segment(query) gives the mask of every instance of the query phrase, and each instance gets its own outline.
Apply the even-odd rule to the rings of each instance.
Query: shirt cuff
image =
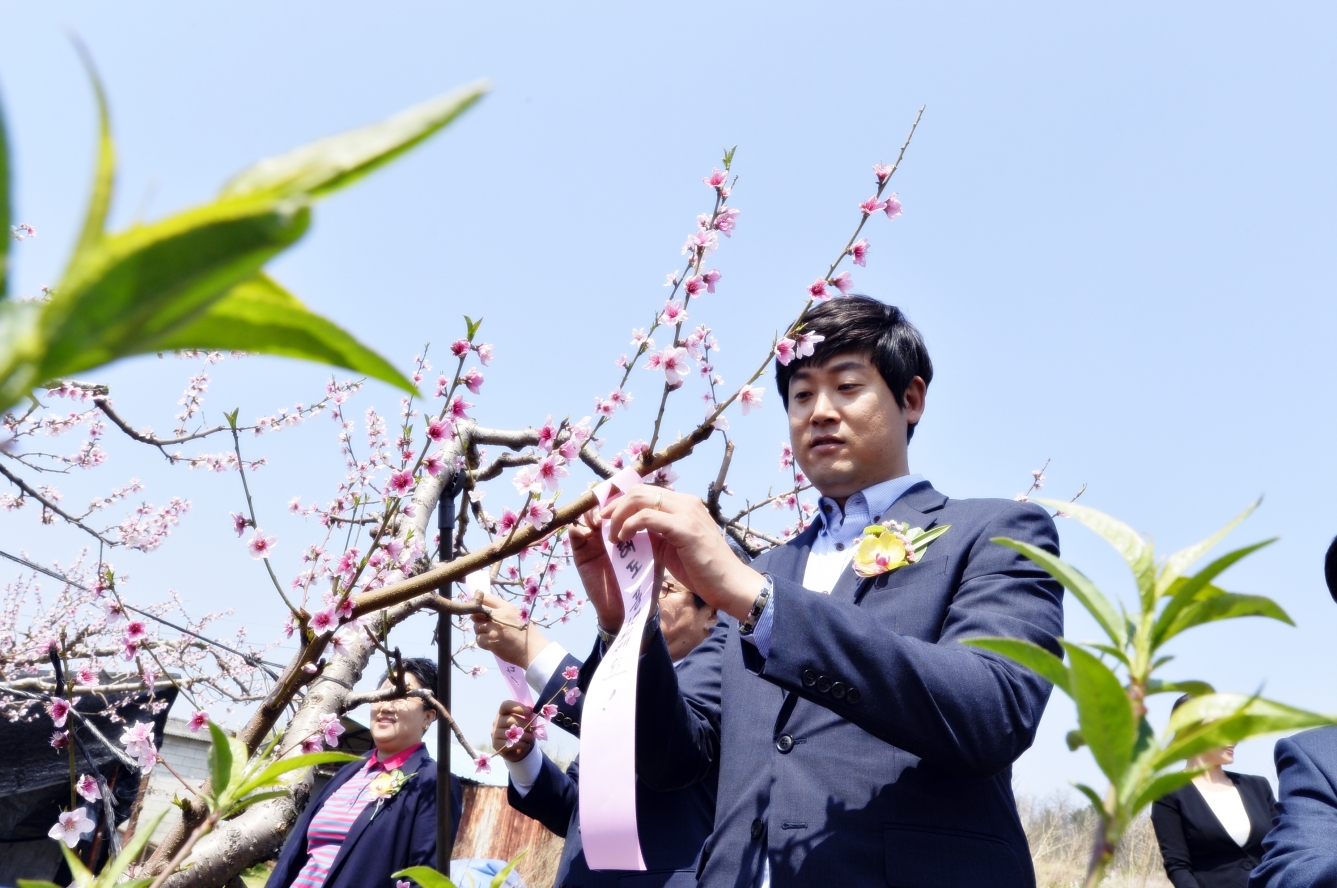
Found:
[[[567,656],[567,652],[561,645],[551,641],[533,660],[526,671],[526,682],[535,693],[541,694]]]
[[[544,755],[536,744],[527,756],[518,762],[503,759],[510,774],[510,782],[520,797],[524,798],[533,788],[541,772]]]
[[[749,635],[742,635],[743,639],[752,643],[763,657],[769,657],[771,646],[771,637],[773,629],[773,611],[776,597],[772,594],[765,604],[764,608],[755,625],[753,632]]]

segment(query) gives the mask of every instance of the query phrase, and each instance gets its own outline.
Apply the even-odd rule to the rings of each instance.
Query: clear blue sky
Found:
[[[1337,713],[1332,637],[1337,611],[1322,585],[1321,554],[1333,534],[1334,244],[1334,14],[1327,4],[1008,4],[789,4],[647,5],[232,3],[219,6],[0,3],[0,82],[17,164],[17,219],[37,225],[39,238],[17,245],[19,292],[53,282],[73,237],[90,171],[93,119],[89,89],[64,32],[85,39],[108,84],[121,163],[115,221],[154,216],[202,198],[249,161],[375,119],[480,76],[496,91],[451,130],[393,167],[319,207],[311,233],[274,270],[301,297],[404,365],[426,339],[443,347],[471,313],[498,351],[476,413],[484,423],[506,427],[586,412],[614,383],[613,360],[665,296],[660,284],[710,195],[699,179],[736,143],[738,232],[717,254],[723,285],[693,315],[717,329],[725,380],[740,382],[845,240],[878,161],[891,161],[919,105],[928,110],[896,181],[905,216],[872,220],[869,268],[854,270],[858,289],[902,306],[926,335],[937,369],[911,463],[950,496],[1014,496],[1048,457],[1051,493],[1065,497],[1089,482],[1085,502],[1124,518],[1170,551],[1206,535],[1262,493],[1265,504],[1232,540],[1236,545],[1279,534],[1283,541],[1227,574],[1227,588],[1272,595],[1297,619],[1298,629],[1253,620],[1207,629],[1178,645],[1169,673]],[[118,557],[142,596],[177,587],[197,613],[231,604],[255,640],[276,637],[281,613],[258,568],[228,531],[227,512],[241,504],[235,477],[167,470],[148,454],[118,448],[116,466],[64,483],[72,500],[139,474],[155,503],[184,492],[196,506],[172,541],[153,557]],[[259,481],[263,527],[280,535],[279,562],[288,574],[314,529],[280,515],[290,496],[327,500],[340,468],[326,421],[256,445],[273,463]],[[253,416],[320,394],[324,370],[253,358],[217,369],[208,405]],[[145,358],[105,374],[134,421],[166,429],[191,365]],[[1074,712],[1056,697],[1034,747],[1016,767],[1018,791],[1041,793],[1098,775],[1062,742]],[[731,480],[753,496],[782,481],[774,466],[785,424],[773,391],[761,412],[732,420],[742,454]],[[1065,522],[1064,553],[1101,583],[1127,593],[1127,574],[1103,542]],[[69,557],[79,539],[64,528],[36,528],[32,512],[0,516],[0,537],[45,557]],[[502,687],[495,671],[461,694],[458,707],[471,737],[484,737]],[[634,407],[609,429],[610,445],[648,436],[653,378],[637,372]],[[682,489],[703,491],[720,452],[714,440],[683,471]],[[1272,776],[1269,741],[1241,746],[1240,769]],[[1094,638],[1094,624],[1070,606],[1068,636]],[[699,414],[689,395],[668,424],[684,430]],[[371,399],[391,408],[394,394],[374,386]],[[425,644],[430,620],[404,634]],[[584,648],[587,622],[564,639]]]

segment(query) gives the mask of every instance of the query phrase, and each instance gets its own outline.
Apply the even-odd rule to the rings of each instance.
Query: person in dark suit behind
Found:
[[[561,888],[612,888],[628,884],[628,878],[639,888],[695,888],[697,859],[714,822],[716,774],[679,791],[659,793],[637,784],[637,820],[646,872],[592,871],[585,860],[578,809],[579,757],[564,772],[535,745],[533,732],[526,731],[519,741],[507,747],[506,730],[513,725],[528,725],[533,711],[510,700],[501,703],[492,738],[512,775],[508,783],[508,801],[513,808],[543,823],[550,831],[566,839],[554,886]],[[527,679],[537,694],[537,706],[553,701],[560,709],[553,721],[578,737],[583,697],[567,704],[562,686],[577,687],[561,675],[568,668],[580,669],[581,662],[541,635],[531,623],[523,633],[503,625],[519,619],[512,607],[490,596],[486,601],[500,620],[474,617],[479,646],[493,651],[503,659],[526,667]],[[659,625],[675,662],[681,661],[709,635],[717,612],[674,578],[666,577],[659,596]]]
[[[1011,789],[1011,764],[1031,745],[1052,686],[1010,659],[960,643],[978,635],[1030,640],[1061,657],[1062,589],[1042,568],[991,539],[1010,536],[1056,555],[1058,534],[1048,513],[1036,504],[999,500],[953,500],[909,472],[907,443],[923,411],[933,368],[919,334],[898,309],[862,296],[844,296],[816,306],[805,317],[803,333],[814,354],[776,367],[777,388],[787,411],[792,448],[800,467],[821,494],[818,518],[795,539],[760,556],[749,568],[736,561],[703,503],[693,496],[636,486],[597,515],[617,541],[647,529],[666,568],[723,613],[710,637],[674,670],[662,636],[649,638],[639,669],[636,735],[638,777],[657,791],[679,788],[720,767],[715,829],[703,852],[699,875],[702,888],[787,888],[814,885],[890,885],[907,888],[1031,888],[1036,878]],[[860,556],[867,576],[856,575],[851,562],[869,525],[896,522],[924,529],[949,528],[910,563],[889,556],[885,563]],[[621,604],[603,545],[580,545],[572,530],[573,557],[605,570],[604,593],[589,595],[605,628],[620,624]]]
[[[364,760],[347,763],[308,804],[290,833],[265,888],[394,888],[393,872],[415,865],[436,866],[436,793],[437,767],[421,741],[437,712],[417,697],[373,703],[371,732],[375,748]],[[423,657],[403,660],[405,684],[411,689],[437,687],[436,663]],[[462,788],[458,778],[451,774],[452,839],[458,832],[462,803]],[[381,687],[389,687],[388,677],[382,679]]]
[[[1247,888],[1250,872],[1263,856],[1262,840],[1270,828],[1276,807],[1270,784],[1264,777],[1224,771],[1223,766],[1234,762],[1234,746],[1229,746],[1189,759],[1187,769],[1208,769],[1187,785],[1154,803],[1151,816],[1167,875],[1175,888]],[[1172,712],[1191,698],[1185,694],[1175,702]]]
[[[1276,742],[1274,757],[1279,780],[1280,800],[1275,825],[1264,840],[1264,856],[1251,875],[1250,888],[1337,888],[1337,727],[1323,727],[1299,733]],[[1330,594],[1337,601],[1337,538],[1326,552],[1325,577]]]

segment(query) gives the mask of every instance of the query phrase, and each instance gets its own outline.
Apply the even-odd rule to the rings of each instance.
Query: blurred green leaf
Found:
[[[231,745],[225,732],[211,720],[208,725],[212,740],[208,761],[210,772],[212,800],[216,807],[225,798],[233,772],[233,755]]]
[[[1183,609],[1199,598],[1201,593],[1211,588],[1211,581],[1241,559],[1276,541],[1276,537],[1229,552],[1215,560],[1191,577],[1180,577],[1166,587],[1170,598],[1158,617],[1151,636],[1153,645],[1158,646],[1168,637],[1165,633],[1176,620]],[[1225,594],[1218,590],[1215,594]]]
[[[147,845],[158,826],[168,812],[164,810],[142,822],[133,835],[125,844],[120,854],[106,864],[98,878],[99,885],[108,888],[114,885],[120,888],[130,888],[151,883],[152,879],[136,880],[127,883],[119,881],[126,869],[136,860]]]
[[[1100,643],[1087,643],[1087,646],[1113,657],[1126,667],[1132,667],[1128,657],[1123,650],[1112,646]]]
[[[1156,581],[1156,593],[1157,599],[1167,593],[1170,587],[1188,568],[1217,544],[1256,509],[1261,503],[1261,498],[1247,508],[1211,537],[1177,552],[1167,558]]]
[[[35,361],[40,359],[42,348],[39,325],[43,305],[37,302],[6,299],[0,301],[0,413],[26,397],[38,382]]]
[[[1168,728],[1173,737],[1154,761],[1157,770],[1199,754],[1261,735],[1337,723],[1337,719],[1260,698],[1228,693],[1218,693],[1195,698],[1187,702],[1172,714]]]
[[[43,314],[41,328],[48,350],[39,372],[41,381],[71,375],[126,356],[158,350],[149,346],[191,320],[238,283],[253,277],[264,263],[300,237],[309,223],[309,209],[296,205],[278,206],[266,201],[226,201],[195,208],[149,225],[141,225],[108,237],[95,248],[75,255],[58,290]]]
[[[490,888],[500,888],[521,859],[528,853],[528,848],[522,850],[499,872],[495,875],[490,884]]]
[[[424,888],[456,888],[453,882],[447,877],[431,867],[421,866],[414,866],[392,873],[391,877],[396,879],[405,878],[412,880]]]
[[[145,341],[139,349],[145,352],[186,349],[239,350],[304,359],[345,368],[416,393],[414,384],[389,363],[332,322],[311,312],[294,296],[266,275],[260,273],[234,286],[190,321],[157,338]]]
[[[1187,785],[1192,781],[1193,777],[1203,772],[1199,770],[1184,770],[1161,775],[1143,787],[1133,799],[1130,806],[1130,814],[1135,815],[1145,807],[1155,801]]]
[[[17,885],[21,888],[64,888],[60,886],[52,882],[43,880],[17,879]]]
[[[276,784],[281,776],[292,771],[327,763],[346,763],[359,760],[359,756],[336,752],[320,752],[296,756],[271,763],[256,775],[247,780],[241,792],[242,796],[259,789]]]
[[[346,186],[404,153],[447,125],[481,98],[489,88],[485,82],[479,81],[406,110],[384,121],[303,146],[280,156],[264,160],[244,171],[224,186],[222,197],[319,197]]]
[[[995,537],[992,541],[1017,551],[1044,569],[1074,595],[1099,623],[1116,646],[1122,648],[1127,642],[1125,622],[1115,610],[1112,604],[1094,584],[1073,566],[1040,548],[1024,542],[1003,537]]]
[[[64,843],[60,841],[59,846],[66,863],[74,879],[74,884],[81,888],[85,888],[94,884],[94,875],[83,863],[77,854]]]
[[[1078,790],[1090,800],[1094,809],[1103,823],[1108,822],[1108,814],[1105,809],[1103,801],[1097,792],[1089,786],[1084,784],[1074,784],[1074,788]]]
[[[104,238],[106,222],[112,196],[115,164],[115,153],[110,130],[108,107],[102,83],[92,59],[85,46],[76,39],[75,46],[93,87],[98,115],[98,145],[93,184],[83,226],[75,247],[75,255],[92,249]]]
[[[254,793],[247,795],[240,795],[235,801],[231,801],[228,808],[227,816],[231,816],[259,802],[275,798],[288,796],[290,792],[286,789],[281,789]]]
[[[1070,751],[1075,751],[1085,745],[1086,741],[1079,731],[1075,730],[1070,730],[1065,736],[1065,741]]]
[[[1199,601],[1193,602],[1182,609],[1174,621],[1166,628],[1161,636],[1162,643],[1189,628],[1215,621],[1251,616],[1266,617],[1294,626],[1294,622],[1278,604],[1268,597],[1230,593],[1224,593]]]
[[[1043,648],[1031,642],[1018,639],[991,637],[978,637],[964,640],[963,644],[988,650],[1001,654],[1032,670],[1066,693],[1071,694],[1069,669],[1059,658]]]
[[[1069,692],[1077,706],[1080,730],[1102,771],[1117,786],[1131,760],[1137,733],[1137,725],[1127,693],[1115,674],[1096,657],[1078,645],[1059,639],[1069,656]]]
[[[1215,693],[1215,689],[1207,682],[1192,680],[1166,682],[1155,679],[1148,679],[1146,691],[1148,695],[1163,693],[1172,693],[1189,694],[1193,696],[1201,696]]]
[[[0,300],[6,299],[8,293],[7,282],[7,264],[12,238],[11,228],[12,220],[10,198],[10,184],[11,172],[9,160],[7,133],[3,105],[0,105]],[[0,338],[0,349],[4,349],[4,341]]]
[[[1103,537],[1120,553],[1131,569],[1137,582],[1144,609],[1152,605],[1155,579],[1154,550],[1139,534],[1126,524],[1095,509],[1071,502],[1042,499],[1035,499],[1036,502],[1059,511],[1078,521]]]

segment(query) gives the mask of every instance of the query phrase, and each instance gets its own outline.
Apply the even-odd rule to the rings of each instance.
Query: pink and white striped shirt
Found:
[[[307,832],[307,861],[292,884],[292,888],[322,888],[344,841],[357,818],[373,800],[366,791],[377,775],[400,768],[415,751],[424,744],[420,743],[380,762],[378,751],[373,751],[366,764],[328,797],[311,819]]]

